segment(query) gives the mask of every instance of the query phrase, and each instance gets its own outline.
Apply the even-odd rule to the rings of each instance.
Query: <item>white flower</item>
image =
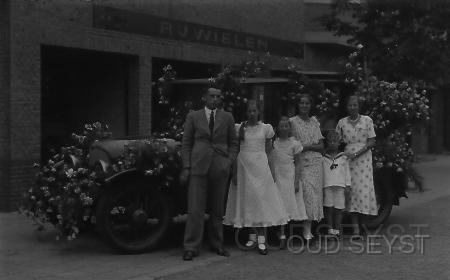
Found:
[[[71,168],[69,169],[65,172],[67,177],[71,178],[74,174],[74,170]]]
[[[92,205],[93,203],[93,199],[90,197],[85,197],[83,200],[83,204],[86,205]]]

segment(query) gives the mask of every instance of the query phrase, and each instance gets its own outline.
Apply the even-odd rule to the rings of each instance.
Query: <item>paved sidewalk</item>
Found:
[[[401,198],[400,203],[400,207],[394,207],[393,213],[396,213],[396,210],[402,209],[406,207],[413,206],[422,203],[428,202],[438,198],[450,195],[450,155],[427,155],[422,162],[414,164],[417,170],[424,180],[424,192],[419,192],[416,190],[411,190],[407,192],[408,198]]]
[[[50,224],[46,230],[38,232],[34,231],[30,220],[15,213],[0,213],[0,279],[100,279],[154,279],[174,275],[179,275],[183,272],[190,272],[203,270],[220,262],[226,265],[233,260],[237,261],[243,257],[248,259],[248,254],[255,254],[240,251],[236,248],[230,248],[232,256],[229,260],[206,251],[198,258],[191,262],[182,262],[181,257],[180,240],[176,240],[173,245],[152,253],[137,255],[118,255],[94,234],[89,234],[71,242],[55,241],[55,232]],[[450,196],[450,156],[435,156],[435,160],[421,162],[416,166],[425,179],[425,192],[421,193],[414,191],[408,193],[410,199],[402,199],[399,207],[395,207],[389,222],[396,223],[405,219],[405,210],[442,198]],[[177,236],[182,236],[182,226],[175,229]]]

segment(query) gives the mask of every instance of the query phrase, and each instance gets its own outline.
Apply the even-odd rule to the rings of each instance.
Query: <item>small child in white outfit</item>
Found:
[[[351,183],[349,164],[348,160],[344,153],[339,152],[340,137],[338,133],[334,131],[330,131],[327,135],[326,140],[326,152],[323,157],[324,183],[324,197],[323,204],[325,211],[326,221],[329,226],[328,234],[335,236],[340,236],[340,229],[342,221],[342,211],[345,207],[345,189],[349,190]]]

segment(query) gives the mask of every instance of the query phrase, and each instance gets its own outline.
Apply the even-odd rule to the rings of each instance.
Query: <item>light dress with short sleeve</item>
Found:
[[[307,219],[306,211],[303,199],[297,202],[295,188],[295,167],[294,156],[303,150],[301,143],[293,138],[289,138],[284,140],[277,138],[273,144],[273,149],[270,156],[274,170],[274,178],[290,220],[295,220],[299,221]],[[299,192],[301,196],[303,191],[300,181],[299,184]]]
[[[350,198],[347,209],[350,212],[355,212],[370,215],[377,215],[378,211],[374,187],[372,159],[372,152],[369,150],[350,162],[351,188]],[[368,116],[361,115],[357,123],[352,124],[347,117],[340,119],[337,125],[336,130],[341,136],[346,145],[345,152],[355,153],[367,144],[367,139],[375,137],[375,133],[372,119]]]
[[[300,158],[302,166],[300,178],[303,191],[303,196],[301,197],[302,194],[297,193],[297,199],[301,204],[301,199],[303,199],[307,215],[309,220],[319,221],[324,217],[323,210],[323,172],[322,157],[321,153],[313,151],[303,151]],[[318,144],[323,138],[320,128],[320,123],[315,117],[311,117],[307,120],[304,120],[297,115],[289,119],[292,126],[292,134],[295,139],[301,142],[303,146],[314,144]]]
[[[264,227],[282,225],[287,223],[289,219],[279,192],[271,173],[265,148],[266,146],[266,139],[271,139],[275,134],[271,125],[259,122],[256,126],[246,126],[244,140],[240,140],[240,150],[236,160],[237,162],[237,185],[231,183],[228,195],[224,224],[236,227]],[[238,133],[240,124],[235,126]]]

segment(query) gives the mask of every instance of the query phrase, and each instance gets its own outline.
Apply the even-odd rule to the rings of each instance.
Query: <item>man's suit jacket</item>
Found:
[[[188,114],[184,126],[184,132],[182,142],[182,154],[183,167],[190,168],[190,175],[206,175],[213,160],[220,161],[216,163],[228,169],[234,160],[237,154],[238,148],[238,142],[235,129],[234,117],[228,112],[221,110],[216,110],[213,134],[211,138],[209,124],[206,115],[205,108]]]

